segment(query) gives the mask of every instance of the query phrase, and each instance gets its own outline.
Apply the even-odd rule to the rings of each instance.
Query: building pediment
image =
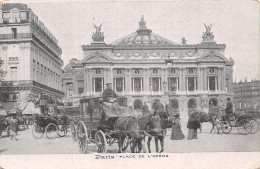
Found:
[[[96,53],[92,55],[84,59],[83,58],[83,63],[87,64],[96,63],[111,63],[112,61],[113,60],[109,57],[103,54],[97,53]]]
[[[204,62],[226,62],[227,60],[225,57],[219,54],[217,54],[213,52],[211,52],[211,53],[203,55],[203,56],[199,58],[199,61]]]

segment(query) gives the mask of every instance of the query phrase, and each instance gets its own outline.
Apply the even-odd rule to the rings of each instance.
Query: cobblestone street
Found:
[[[260,134],[259,130],[256,134],[244,135],[240,135],[235,127],[230,134],[221,134],[209,133],[211,128],[210,123],[203,123],[203,133],[198,132],[198,140],[188,140],[186,139],[178,141],[174,141],[170,140],[171,131],[168,129],[165,141],[165,153],[179,153],[202,152],[256,152],[260,151],[259,141],[260,143]],[[19,132],[18,137],[18,141],[12,141],[4,135],[2,139],[0,139],[0,154],[79,154],[79,150],[77,142],[73,142],[70,133],[67,136],[59,138],[49,139],[45,136],[41,139],[36,139],[32,136],[31,129],[27,129],[27,130]],[[117,142],[111,146],[108,146],[108,153],[117,153],[118,149]],[[92,143],[89,148],[91,154],[96,152],[96,146]],[[151,146],[153,152],[155,152],[154,140]],[[185,129],[184,132],[185,136],[187,136],[187,132]],[[130,153],[129,147],[125,152]]]

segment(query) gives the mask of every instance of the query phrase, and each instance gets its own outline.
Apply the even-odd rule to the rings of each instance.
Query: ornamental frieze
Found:
[[[124,57],[126,58],[131,57],[135,58],[136,57],[140,57],[144,58],[151,57],[156,57],[165,58],[169,56],[174,57],[182,58],[187,57],[192,57],[196,56],[196,51],[194,50],[130,50],[118,50],[114,51],[114,57]]]

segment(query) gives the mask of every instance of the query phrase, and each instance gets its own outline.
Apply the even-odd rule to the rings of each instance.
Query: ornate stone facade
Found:
[[[18,3],[8,3],[4,4],[1,4],[0,13],[0,59],[4,61],[0,68],[7,72],[7,73],[3,80],[7,82],[21,83],[19,87],[13,86],[8,90],[1,90],[6,87],[0,84],[0,102],[4,102],[5,105],[8,102],[20,101],[27,97],[24,93],[31,92],[39,93],[43,92],[48,94],[52,94],[54,98],[62,98],[64,94],[61,87],[61,80],[63,61],[61,58],[62,51],[58,44],[57,40],[44,25],[33,12],[33,11],[24,4]]]
[[[109,82],[113,83],[114,88],[118,94],[122,99],[126,99],[127,106],[131,106],[135,108],[140,108],[142,103],[146,101],[151,108],[153,103],[157,98],[164,104],[170,104],[175,110],[187,114],[188,110],[197,109],[203,111],[207,111],[210,104],[224,105],[223,98],[230,97],[233,99],[232,74],[234,63],[232,59],[228,59],[224,56],[225,44],[217,44],[213,41],[215,36],[210,32],[211,26],[206,28],[206,32],[204,33],[202,43],[193,45],[186,44],[178,44],[153,33],[147,27],[143,17],[139,23],[139,30],[110,44],[94,42],[89,45],[82,45],[84,55],[84,59],[75,63],[70,62],[71,70],[84,72],[84,92],[80,95],[101,95],[104,88],[105,84]],[[74,93],[74,98],[79,98],[78,93]],[[63,82],[64,87],[68,85]],[[77,89],[77,85],[72,86]]]

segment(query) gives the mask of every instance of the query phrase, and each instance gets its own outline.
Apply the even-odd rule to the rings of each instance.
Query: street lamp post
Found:
[[[169,54],[167,59],[165,59],[165,65],[168,66],[168,88],[169,90],[170,82],[170,66],[172,65],[173,61],[174,60],[170,58],[170,56]],[[167,83],[167,81],[165,84],[165,88]]]
[[[239,83],[241,91],[240,100],[240,105],[241,103],[240,108],[242,108],[242,87],[244,83],[241,81]]]

